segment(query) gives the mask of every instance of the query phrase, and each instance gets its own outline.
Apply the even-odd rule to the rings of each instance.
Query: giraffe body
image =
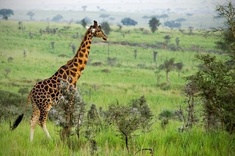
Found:
[[[81,73],[84,69],[87,62],[91,44],[93,37],[99,37],[107,40],[106,36],[101,29],[101,27],[97,25],[97,21],[94,21],[94,25],[89,27],[84,37],[83,41],[82,41],[78,50],[74,57],[70,60],[65,65],[61,66],[55,74],[49,78],[48,78],[37,83],[32,89],[29,94],[28,99],[28,103],[32,104],[33,111],[30,123],[31,130],[30,131],[30,140],[33,140],[35,126],[38,124],[42,127],[48,138],[50,138],[50,135],[47,129],[46,124],[47,117],[49,112],[53,105],[56,105],[59,101],[63,94],[61,90],[60,85],[61,81],[69,83],[67,90],[71,87],[76,88],[76,82],[81,77]],[[12,130],[16,128],[19,123],[16,123],[16,126],[12,128]]]

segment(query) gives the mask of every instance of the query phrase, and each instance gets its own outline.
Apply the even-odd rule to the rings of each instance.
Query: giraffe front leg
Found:
[[[39,119],[40,115],[40,111],[36,104],[34,103],[32,104],[33,112],[30,122],[30,141],[33,141],[34,131]]]

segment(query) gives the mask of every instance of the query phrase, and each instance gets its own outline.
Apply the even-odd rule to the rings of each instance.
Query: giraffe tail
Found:
[[[22,114],[18,116],[18,117],[14,122],[12,126],[10,122],[10,129],[12,130],[16,129],[18,125],[19,125],[23,118],[24,114],[23,112]],[[31,92],[28,97],[27,103],[27,107],[29,103],[30,103],[31,97]],[[26,110],[26,109],[25,108],[25,110]]]
[[[14,124],[10,127],[12,131],[13,130],[16,128],[17,128],[18,124],[19,125],[23,118],[24,114],[20,114],[22,115],[19,115],[17,119],[15,120]]]

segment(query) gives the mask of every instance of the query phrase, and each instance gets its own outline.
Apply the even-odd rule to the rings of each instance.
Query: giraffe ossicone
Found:
[[[101,28],[95,20],[94,24],[89,27],[86,32],[78,50],[74,57],[70,60],[65,65],[61,66],[55,74],[50,77],[35,84],[28,96],[28,103],[32,104],[33,111],[32,116],[30,122],[30,140],[32,141],[33,139],[35,127],[38,123],[41,127],[49,139],[50,135],[46,126],[46,122],[48,114],[53,105],[57,104],[60,99],[63,98],[63,93],[60,86],[62,81],[69,83],[67,89],[74,88],[76,88],[76,82],[80,77],[87,63],[90,50],[93,37],[101,38],[106,41],[107,37]],[[19,124],[23,117],[22,113],[15,121],[11,129],[14,130]]]

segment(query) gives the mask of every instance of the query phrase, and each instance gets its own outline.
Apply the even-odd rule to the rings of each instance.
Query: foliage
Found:
[[[232,57],[234,58],[235,56],[235,8],[232,3],[231,1],[224,5],[217,5],[216,11],[222,19],[223,17],[225,21],[224,23],[225,27],[223,28],[215,29],[215,31],[221,31],[222,33],[222,41],[216,43],[219,45],[224,45],[219,47],[224,49],[222,50],[227,50]]]
[[[1,9],[0,12],[0,17],[1,15],[4,20],[8,20],[8,18],[12,15],[14,15],[14,11],[10,9]]]
[[[134,26],[138,24],[136,23],[139,23],[134,20],[128,17],[123,19],[122,18],[121,22],[123,25],[130,26]]]
[[[87,23],[85,18],[80,21],[80,22],[84,29],[87,25]]]
[[[24,108],[24,105],[22,105],[23,101],[26,100],[23,96],[21,96],[18,94],[2,90],[0,90],[0,108],[1,106],[0,115],[0,121],[4,120],[8,120],[13,116],[20,112],[21,108]]]
[[[156,17],[153,17],[149,22],[149,26],[151,29],[152,33],[153,33],[157,30],[161,23],[160,22]]]

